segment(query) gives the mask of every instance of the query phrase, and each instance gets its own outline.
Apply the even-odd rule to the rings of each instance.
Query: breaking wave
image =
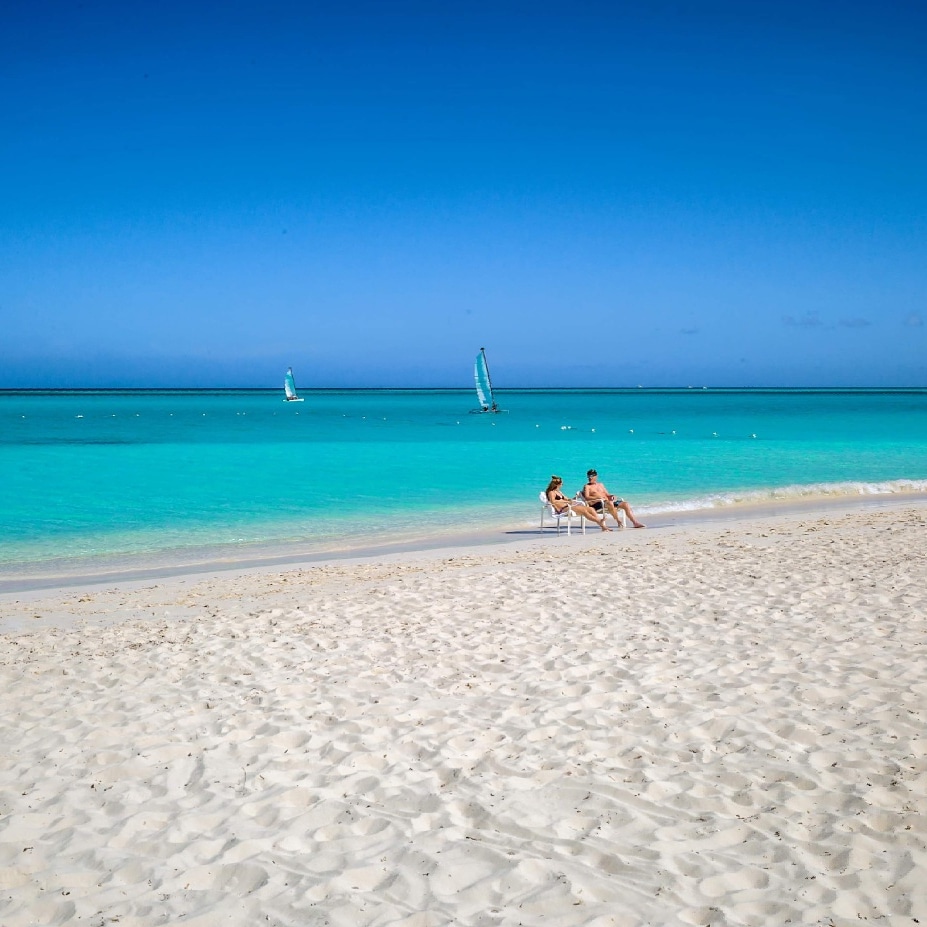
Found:
[[[858,497],[870,497],[899,494],[927,493],[927,480],[902,479],[891,481],[863,482],[853,481],[829,483],[797,484],[761,489],[734,490],[687,499],[669,500],[639,506],[640,513],[655,514],[677,512],[693,512],[742,505],[758,505],[777,503]]]

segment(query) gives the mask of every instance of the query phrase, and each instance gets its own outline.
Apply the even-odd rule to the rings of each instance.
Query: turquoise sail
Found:
[[[292,368],[288,368],[285,376],[284,383],[285,395],[286,401],[302,401],[298,395],[296,390],[295,381]]]
[[[490,411],[494,405],[493,395],[485,353],[485,349],[481,348],[480,353],[476,356],[474,370],[474,377],[477,395],[481,411]]]

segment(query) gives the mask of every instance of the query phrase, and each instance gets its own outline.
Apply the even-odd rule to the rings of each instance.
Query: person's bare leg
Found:
[[[584,516],[598,524],[601,530],[606,531],[612,531],[605,524],[605,515],[603,514],[600,519],[598,512],[591,506],[585,505],[582,507]]]
[[[618,506],[628,515],[634,528],[642,528],[646,527],[643,523],[639,522],[634,515],[628,502],[623,500]]]
[[[614,503],[610,499],[606,503],[607,509],[614,519],[619,528],[624,528],[624,524]]]

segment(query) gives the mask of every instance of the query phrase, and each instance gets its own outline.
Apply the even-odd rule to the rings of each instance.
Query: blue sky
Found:
[[[496,386],[927,385],[927,6],[920,2],[594,2],[202,3],[12,2],[0,10],[0,387],[123,386],[275,386],[291,364],[302,386],[468,386],[477,348],[487,346]]]

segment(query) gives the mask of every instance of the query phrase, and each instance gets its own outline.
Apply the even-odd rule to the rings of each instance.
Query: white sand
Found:
[[[555,538],[490,549],[46,594],[2,597],[0,644],[0,921],[1,925],[389,925],[927,925],[927,507],[913,505],[876,511],[763,518],[732,524]]]

